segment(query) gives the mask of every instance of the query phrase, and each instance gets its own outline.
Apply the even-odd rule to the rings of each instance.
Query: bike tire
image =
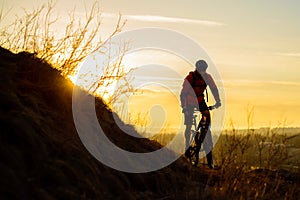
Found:
[[[199,161],[199,154],[200,148],[195,146],[196,147],[191,147],[190,150],[190,162],[192,165],[193,166],[197,166]]]
[[[189,159],[192,166],[197,166],[197,165],[199,161],[199,157],[200,147],[197,143],[197,139],[195,138],[199,137],[199,133],[198,132],[195,136],[195,137],[189,148]]]

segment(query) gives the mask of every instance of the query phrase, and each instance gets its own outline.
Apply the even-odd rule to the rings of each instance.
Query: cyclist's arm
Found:
[[[183,109],[185,109],[187,105],[187,95],[191,89],[192,78],[193,78],[191,74],[189,74],[184,80],[182,87],[181,93],[180,95],[181,105]]]
[[[218,89],[212,77],[208,74],[207,73],[206,80],[207,84],[209,87],[212,93],[217,104],[221,102]]]

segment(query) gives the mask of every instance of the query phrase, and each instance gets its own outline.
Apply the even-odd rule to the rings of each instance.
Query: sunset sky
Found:
[[[184,1],[162,0],[100,0],[103,20],[102,30],[105,37],[113,28],[120,12],[127,20],[124,31],[147,27],[156,27],[170,29],[181,33],[192,39],[204,48],[214,63],[222,79],[225,90],[225,97],[222,101],[226,106],[225,123],[223,127],[227,127],[231,118],[235,125],[242,128],[247,126],[247,108],[254,107],[253,125],[257,127],[270,126],[300,126],[300,89],[300,1],[296,0],[277,1],[267,0],[242,1],[226,0],[213,1],[191,0]],[[141,96],[132,99],[135,109],[148,107],[142,104],[153,106],[159,104],[164,105],[169,117],[168,126],[179,122],[177,117],[182,115],[173,96],[162,97],[164,88],[152,86],[147,98],[140,100]],[[148,63],[149,59],[144,55],[156,55],[156,63],[180,68],[181,65],[190,65],[171,55],[158,55],[153,52],[140,53],[125,56],[125,64],[137,67]],[[47,1],[37,0],[26,0],[22,1],[12,0],[2,1],[1,6],[6,10],[11,9],[3,23],[13,20],[16,14],[22,12],[23,8],[30,10]],[[62,19],[75,5],[77,14],[84,14],[84,1],[74,0],[57,0],[56,9]],[[180,77],[184,77],[190,70],[179,71]],[[85,1],[86,8],[90,8],[94,1]],[[179,78],[174,84],[181,86],[182,82]]]

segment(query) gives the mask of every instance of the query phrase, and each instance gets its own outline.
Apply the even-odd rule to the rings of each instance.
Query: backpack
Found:
[[[197,78],[196,78],[194,73],[196,72],[192,71],[190,73],[192,76],[192,83],[191,84],[192,88],[196,87],[196,84]],[[207,84],[205,83],[205,89],[204,89],[206,93],[206,99],[208,103],[208,97]],[[203,79],[202,75],[199,74],[199,75],[204,82],[206,81]],[[204,91],[203,92],[204,94]]]

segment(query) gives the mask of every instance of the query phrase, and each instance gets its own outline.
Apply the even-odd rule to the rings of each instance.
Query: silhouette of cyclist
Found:
[[[180,96],[181,101],[182,111],[184,114],[184,123],[186,126],[185,135],[186,145],[186,149],[185,156],[189,157],[190,151],[188,150],[190,138],[191,133],[190,133],[193,122],[193,116],[195,109],[200,111],[202,115],[200,122],[201,126],[205,128],[206,134],[205,139],[203,143],[203,147],[205,151],[208,164],[209,168],[214,168],[213,161],[212,149],[213,145],[212,138],[210,130],[210,123],[211,121],[210,112],[204,98],[205,97],[204,92],[208,85],[213,95],[216,102],[214,106],[216,108],[220,107],[221,105],[218,89],[211,75],[205,72],[208,67],[207,63],[203,60],[198,60],[195,65],[196,69],[188,74],[185,79],[183,85]]]

